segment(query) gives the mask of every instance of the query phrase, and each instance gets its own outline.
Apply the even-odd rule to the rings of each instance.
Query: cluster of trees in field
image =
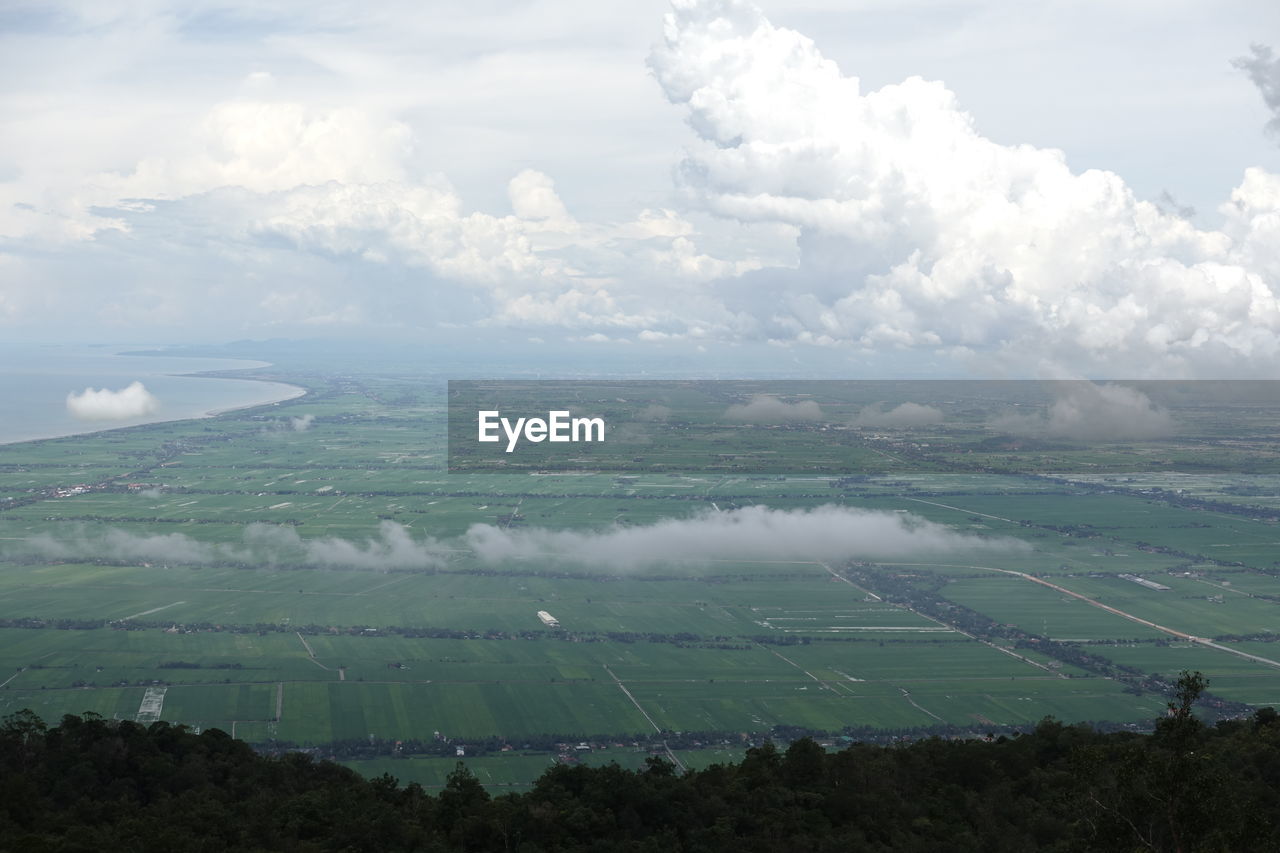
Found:
[[[498,736],[483,737],[441,737],[429,739],[352,738],[305,746],[289,741],[274,739],[252,744],[261,754],[274,755],[300,751],[335,761],[382,758],[441,757],[454,756],[457,747],[464,747],[468,757],[494,755],[510,751],[538,754],[560,753],[582,743],[613,750],[644,750],[654,754],[664,753],[668,750],[689,750],[717,747],[753,748],[771,742],[789,743],[806,737],[827,746],[856,743],[891,745],[932,738],[955,739],[1022,737],[1027,726],[991,725],[976,728],[940,723],[934,725],[889,728],[869,725],[847,726],[837,732],[779,723],[767,731],[713,730],[642,732],[584,733],[580,732],[526,734],[514,739]],[[1135,723],[1080,721],[1096,732],[1139,731],[1143,726]]]
[[[1259,851],[1280,849],[1280,715],[1266,708],[1248,719],[1206,727],[1190,713],[1200,681],[1187,675],[1153,735],[1109,734],[1047,720],[1027,735],[988,741],[930,739],[897,746],[857,744],[833,753],[804,738],[781,750],[770,744],[749,750],[743,762],[683,774],[656,757],[638,772],[617,767],[554,766],[527,793],[493,796],[460,764],[437,795],[386,776],[367,781],[344,767],[296,753],[266,758],[217,729],[197,735],[180,726],[69,716],[52,729],[26,711],[0,726],[0,846],[24,850],[114,850],[119,849],[367,851],[662,851],[997,851]]]
[[[575,631],[536,629],[514,631],[498,629],[465,629],[424,626],[332,626],[311,624],[299,625],[272,623],[231,624],[206,622],[184,623],[83,618],[49,620],[27,617],[0,619],[0,628],[75,630],[111,629],[128,631],[159,630],[187,633],[226,633],[267,635],[273,633],[359,637],[398,636],[417,639],[531,640],[552,640],[562,642],[596,643],[601,642],[669,644],[684,648],[706,648],[722,650],[749,650],[752,643],[768,645],[793,645],[814,642],[871,642],[865,638],[849,637],[817,638],[784,634],[769,634],[738,637],[719,635],[710,636],[687,632]],[[900,642],[890,637],[889,642]]]
[[[1280,635],[1272,631],[1263,631],[1263,632],[1240,634],[1229,634],[1216,636],[1213,638],[1215,642],[1264,642],[1271,643],[1280,642]]]

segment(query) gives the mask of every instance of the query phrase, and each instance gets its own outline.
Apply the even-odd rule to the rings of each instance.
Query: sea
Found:
[[[147,350],[148,346],[104,347],[78,345],[0,343],[0,444],[81,434],[149,423],[204,417],[229,410],[291,399],[304,393],[303,389],[287,384],[246,379],[207,378],[191,374],[209,371],[245,370],[268,366],[266,362],[237,359],[175,357],[162,354],[132,355],[123,353]],[[144,416],[122,420],[102,421],[79,421],[67,410],[67,395],[82,392],[87,388],[119,390],[140,381],[159,402],[157,410]]]

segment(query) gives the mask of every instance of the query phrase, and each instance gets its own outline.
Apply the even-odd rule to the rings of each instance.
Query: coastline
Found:
[[[75,438],[140,427],[206,419],[255,408],[276,405],[305,397],[310,392],[307,388],[278,380],[244,376],[229,376],[221,374],[261,369],[271,367],[272,363],[259,360],[220,356],[217,360],[246,362],[245,366],[227,366],[206,370],[180,371],[163,371],[153,375],[169,378],[222,380],[232,382],[251,382],[257,385],[276,389],[268,398],[235,405],[214,405],[197,412],[137,422],[112,425],[98,423],[67,431],[58,431],[14,438],[0,437],[0,448],[10,448],[16,445]],[[134,356],[163,357],[169,355],[161,350],[129,350],[111,351],[110,356]]]
[[[267,384],[279,385],[285,388],[293,389],[297,392],[278,399],[260,402],[209,410],[197,418],[179,418],[173,420],[194,420],[211,417],[215,417],[258,407],[276,404],[298,399],[307,395],[309,391],[305,388],[274,380],[245,380],[249,381],[255,381]],[[195,377],[199,374],[190,374]]]

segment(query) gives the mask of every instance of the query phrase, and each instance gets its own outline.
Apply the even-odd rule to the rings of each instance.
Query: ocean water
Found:
[[[141,424],[201,417],[221,411],[289,399],[304,392],[299,388],[286,384],[251,380],[208,378],[186,375],[198,372],[246,369],[267,366],[264,362],[228,359],[120,355],[120,351],[137,351],[146,347],[123,348],[0,343],[0,444],[86,433]],[[95,421],[78,420],[66,409],[67,394],[83,392],[87,387],[119,390],[138,380],[159,402],[159,409],[145,416],[125,420]]]

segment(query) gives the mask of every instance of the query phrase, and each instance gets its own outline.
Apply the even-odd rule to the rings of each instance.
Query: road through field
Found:
[[[997,572],[1018,577],[1037,583],[1111,613],[1178,638],[1280,669],[1280,661],[1244,652],[1180,630],[1161,625],[1134,615],[1038,577],[1023,572],[984,566],[894,563],[891,565],[918,566],[929,566],[969,568]],[[1015,524],[1022,524],[1015,520],[974,511],[960,507],[914,498],[905,498],[908,500]]]
[[[1019,571],[974,565],[926,563],[886,563],[885,565],[901,566],[963,568],[991,571],[1013,576],[1039,584],[1103,610],[1186,641],[1222,651],[1257,662],[1280,668],[1280,661],[1241,651],[1186,632],[1159,624],[1098,601],[1085,595],[1044,579]]]
[[[297,635],[308,655],[309,660],[324,670],[329,671],[331,669],[317,660],[314,652],[309,644],[300,632],[296,632]],[[344,674],[340,674],[340,680],[345,680]]]
[[[942,508],[963,512],[974,516],[988,518],[1014,524],[1021,524],[1021,522],[1012,519],[966,509],[959,507],[921,499],[907,497],[903,500],[908,500]]]
[[[1055,672],[1047,666],[1017,653],[1017,652],[976,636],[944,622],[928,614],[906,607],[908,611],[972,639],[1000,652],[1052,674],[1059,678],[1067,678],[1067,674],[1060,672]],[[834,578],[847,584],[856,589],[880,600],[879,596],[874,595],[841,575],[830,566],[825,563],[817,563]],[[891,565],[928,565],[926,564],[907,564],[895,563]]]
[[[150,615],[175,606],[181,605],[187,603],[184,601],[178,601],[170,604],[154,608],[124,617],[118,621],[126,621],[135,619]]]
[[[604,668],[624,694],[657,732],[661,733],[662,729],[648,714],[627,688],[606,663]],[[687,773],[687,768],[664,740],[663,746],[669,758],[679,769],[683,773]]]

